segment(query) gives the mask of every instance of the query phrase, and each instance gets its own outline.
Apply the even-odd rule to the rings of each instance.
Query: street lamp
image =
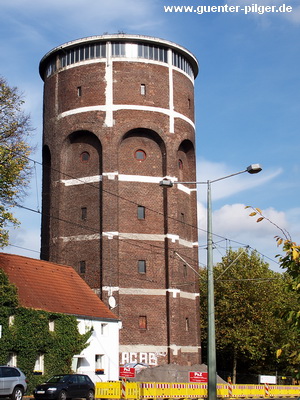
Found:
[[[207,184],[207,275],[208,297],[208,318],[207,322],[208,326],[208,355],[207,359],[208,371],[208,400],[217,400],[217,382],[216,359],[216,350],[215,327],[215,317],[214,294],[213,263],[213,251],[212,228],[212,217],[211,194],[211,184],[218,181],[246,172],[253,174],[259,173],[262,169],[259,164],[251,164],[244,170],[219,178],[212,180],[208,180],[205,182],[175,182],[169,179],[163,179],[159,184],[164,187],[171,187],[175,184]]]

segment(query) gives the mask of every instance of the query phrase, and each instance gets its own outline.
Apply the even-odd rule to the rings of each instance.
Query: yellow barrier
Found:
[[[232,397],[234,396],[230,396],[229,387],[229,385],[225,384],[217,384],[217,397],[222,398]],[[207,387],[205,384],[205,397],[207,397]]]
[[[232,385],[232,397],[237,398],[243,398],[247,397],[254,398],[264,398],[265,396],[265,386],[263,385]]]
[[[126,382],[125,385],[125,398],[128,399],[139,399],[141,398],[140,391],[140,385],[135,382]]]
[[[148,399],[149,399],[153,398],[153,394],[155,390],[155,383],[140,383],[140,392],[141,398]]]
[[[300,395],[300,386],[292,385],[269,385],[270,398],[271,397],[299,397]]]
[[[95,386],[95,398],[112,399],[117,399],[121,398],[121,382],[116,381],[114,382],[97,382]]]
[[[157,399],[203,399],[207,397],[207,385],[198,383],[169,383],[147,382],[123,382],[118,381],[114,382],[96,382],[95,399],[134,399],[138,400]],[[300,397],[300,386],[268,385],[239,385],[217,384],[217,398],[262,398],[285,397]]]

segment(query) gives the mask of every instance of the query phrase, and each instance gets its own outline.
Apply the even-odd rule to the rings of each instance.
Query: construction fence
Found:
[[[203,399],[207,397],[207,384],[193,383],[168,383],[146,382],[127,382],[123,381],[105,382],[100,382],[96,383],[95,396],[96,399],[134,399],[138,400],[149,399]],[[217,398],[274,398],[283,397],[300,398],[300,386],[296,385],[272,385],[266,384],[250,385],[217,384]]]

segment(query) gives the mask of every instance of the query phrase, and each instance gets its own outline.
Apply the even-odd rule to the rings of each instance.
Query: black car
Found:
[[[33,394],[36,400],[54,399],[63,400],[74,398],[85,398],[88,400],[94,400],[94,395],[95,389],[94,384],[89,377],[90,376],[79,374],[67,374],[65,375],[56,375],[52,377],[44,383],[39,385],[34,389]]]

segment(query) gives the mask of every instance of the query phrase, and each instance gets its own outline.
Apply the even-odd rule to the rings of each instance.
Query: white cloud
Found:
[[[275,256],[281,251],[276,247],[275,235],[282,235],[280,229],[285,230],[289,233],[294,241],[300,242],[300,208],[278,210],[273,207],[266,207],[262,212],[266,219],[258,223],[256,221],[258,217],[250,217],[251,209],[245,209],[245,204],[237,203],[224,203],[215,210],[213,206],[212,219],[213,240],[215,244],[214,257],[215,262],[220,261],[222,256],[224,256],[228,247],[236,248],[247,245],[264,255],[272,268],[276,270],[279,270]],[[233,196],[242,191],[248,190],[252,188],[260,186],[262,195],[263,191],[267,191],[272,186],[265,184],[281,174],[282,170],[279,167],[276,171],[264,170],[258,175],[252,177],[248,174],[243,174],[219,181],[212,185],[212,201],[214,206],[217,199],[219,205],[221,200]],[[200,251],[200,262],[205,264],[206,254],[206,237],[207,223],[206,190],[200,190],[200,185],[198,185],[198,217],[199,239],[200,248],[205,249]],[[203,159],[198,161],[198,181],[202,181],[206,182],[207,177],[211,180],[217,179],[224,176],[230,175],[235,169],[224,163],[219,163],[211,162]]]
[[[299,208],[294,208],[286,210],[286,215],[288,222],[289,220],[289,225],[287,229],[289,232],[293,241],[300,242],[300,208],[298,207]]]
[[[10,229],[10,241],[11,245],[6,247],[1,250],[4,252],[13,254],[22,255],[28,257],[40,259],[40,233],[39,224],[35,227],[28,224],[25,229],[22,228]]]
[[[3,5],[2,10],[5,12],[15,12],[15,17],[17,20],[19,13],[23,20],[39,15],[39,21],[35,21],[36,26],[42,23],[49,28],[48,21],[56,15],[61,24],[62,16],[65,16],[65,26],[60,28],[66,29],[66,26],[70,27],[72,25],[77,29],[85,27],[88,33],[92,27],[97,30],[100,34],[116,21],[121,21],[127,26],[139,26],[147,21],[152,25],[157,24],[157,19],[153,18],[158,0],[142,0],[138,1],[134,0],[112,0],[105,2],[97,0],[66,0],[62,2],[59,0],[47,0],[39,2],[32,0],[13,0]],[[118,26],[121,31],[125,26]]]
[[[265,261],[270,263],[270,267],[279,271],[275,257],[281,251],[277,246],[274,237],[283,235],[281,229],[291,234],[293,240],[299,241],[299,237],[300,209],[289,210],[286,212],[277,210],[273,208],[269,208],[262,210],[262,214],[267,219],[256,223],[258,216],[250,217],[251,209],[246,209],[244,204],[227,204],[212,213],[212,220],[213,240],[215,244],[214,257],[215,262],[220,261],[221,257],[226,254],[226,248],[231,247],[235,249],[246,245],[256,250],[265,257]],[[200,246],[206,244],[206,208],[200,203],[198,206],[198,220],[200,231],[199,240]]]
[[[218,181],[213,187],[213,199],[217,200],[228,197],[236,193],[266,184],[267,183],[283,172],[281,168],[277,168],[276,170],[264,170],[257,175],[245,174],[238,175],[230,178],[230,184],[228,179]],[[206,182],[208,178],[211,182],[212,181],[239,171],[238,169],[234,170],[224,163],[211,162],[201,158],[197,163],[197,180]],[[206,190],[201,190],[200,185],[198,187],[198,194],[201,201],[204,201],[204,197],[206,194]]]

